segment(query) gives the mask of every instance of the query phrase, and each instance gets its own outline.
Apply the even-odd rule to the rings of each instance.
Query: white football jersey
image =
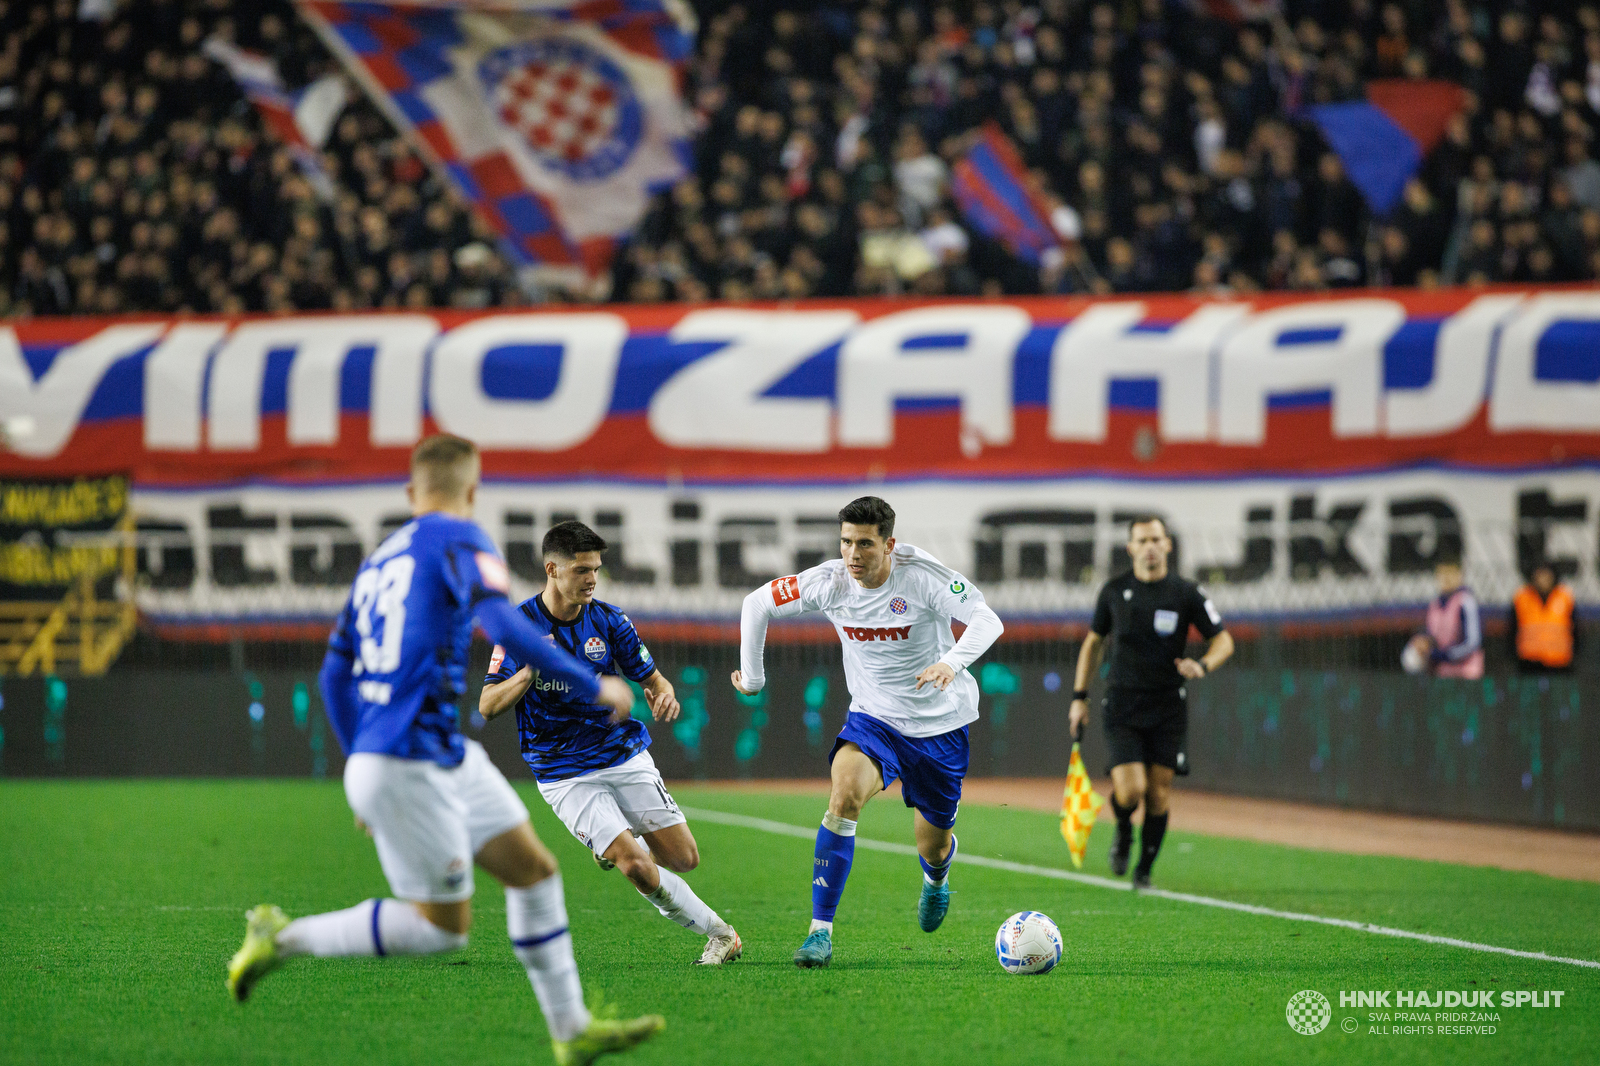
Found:
[[[951,628],[951,618],[967,622],[984,600],[981,592],[960,574],[920,549],[903,543],[894,546],[890,576],[880,588],[865,589],[851,577],[842,559],[832,559],[797,575],[772,581],[771,596],[780,616],[820,610],[836,627],[843,649],[843,664],[852,700],[850,710],[878,718],[905,736],[931,736],[955,730],[977,719],[979,695],[976,679],[963,667],[946,690],[927,683],[918,691],[916,675],[945,656],[957,642]]]

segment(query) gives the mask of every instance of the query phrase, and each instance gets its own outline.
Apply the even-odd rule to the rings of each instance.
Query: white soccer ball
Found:
[[[1008,973],[1021,975],[1044,974],[1054,968],[1061,958],[1063,943],[1058,928],[1050,918],[1040,912],[1024,911],[1013,915],[1001,925],[996,935],[995,946],[997,958],[1001,967]]]

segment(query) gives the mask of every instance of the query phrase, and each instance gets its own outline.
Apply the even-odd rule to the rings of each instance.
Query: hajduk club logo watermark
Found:
[[[1331,1019],[1332,1009],[1328,999],[1316,990],[1302,990],[1291,997],[1287,1004],[1286,1014],[1288,1025],[1301,1035],[1314,1035],[1323,1031]]]

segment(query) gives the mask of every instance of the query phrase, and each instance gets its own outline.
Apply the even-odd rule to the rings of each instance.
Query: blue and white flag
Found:
[[[680,97],[680,65],[692,50],[692,23],[674,0],[536,0],[451,4],[367,3],[301,0],[299,10],[372,97],[491,226],[517,266],[556,268],[574,278],[593,277],[606,269],[616,242],[629,235],[647,211],[651,194],[688,173],[690,121]]]

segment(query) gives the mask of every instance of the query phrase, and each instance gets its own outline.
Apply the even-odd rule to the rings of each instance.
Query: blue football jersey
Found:
[[[356,717],[347,753],[368,752],[455,766],[465,757],[456,703],[464,691],[474,609],[486,598],[503,596],[504,566],[492,541],[475,522],[436,512],[419,516],[392,534],[364,561],[329,641],[331,650],[352,660]]]
[[[536,676],[516,709],[522,755],[538,781],[555,781],[618,765],[647,748],[652,740],[642,721],[630,718],[612,726],[608,720],[612,712],[609,707],[573,697],[563,681]],[[596,675],[621,674],[640,683],[656,670],[655,662],[626,614],[614,606],[597,600],[584,607],[576,619],[569,622],[553,618],[537,595],[521,604],[519,611],[556,644],[593,669]],[[509,652],[497,645],[484,683],[498,683],[510,679],[521,666]]]

